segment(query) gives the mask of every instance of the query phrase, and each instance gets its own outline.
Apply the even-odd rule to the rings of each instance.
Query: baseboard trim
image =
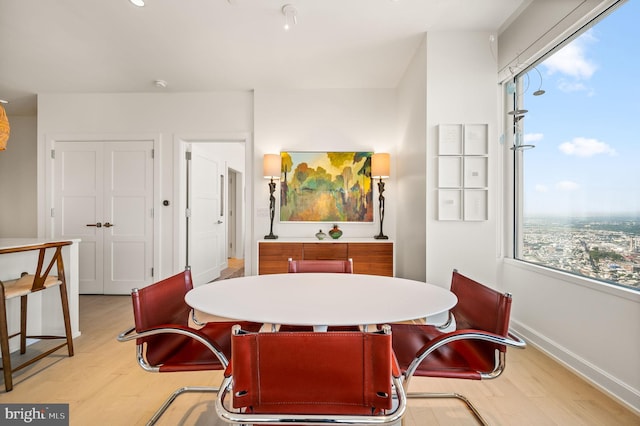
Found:
[[[543,352],[596,387],[604,392],[634,412],[640,414],[640,390],[635,389],[626,383],[602,370],[593,364],[560,345],[556,342],[542,335],[512,318],[511,322],[511,326],[515,332],[522,336],[527,342]]]

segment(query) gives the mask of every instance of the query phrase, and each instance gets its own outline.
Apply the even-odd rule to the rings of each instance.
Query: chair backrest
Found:
[[[64,282],[66,286],[62,248],[64,246],[71,245],[72,241],[61,241],[59,242],[53,242],[7,249],[0,249],[0,254],[21,252],[25,251],[38,250],[38,261],[35,274],[24,274],[15,285],[21,288],[26,288],[30,287],[30,292],[36,292],[47,288],[50,282]],[[56,266],[56,276],[50,275],[54,266]],[[22,293],[17,295],[23,295]]]
[[[344,260],[295,260],[288,258],[288,273],[353,273],[353,262],[351,258]],[[308,326],[288,325],[282,325],[279,331],[313,331],[313,327]],[[359,330],[358,326],[332,326],[330,329],[334,331],[355,331]]]
[[[191,309],[184,299],[187,292],[193,288],[191,275],[191,271],[188,269],[180,273],[157,282],[141,289],[133,289],[132,296],[134,318],[136,332],[140,333],[164,325],[173,325],[188,326],[189,317]],[[137,345],[147,344],[146,355],[148,362],[153,365],[159,362],[172,352],[184,342],[188,340],[186,336],[177,335],[159,334],[136,339]]]
[[[233,408],[244,408],[253,413],[302,414],[373,414],[392,408],[392,390],[391,386],[392,360],[391,335],[387,325],[386,331],[377,333],[355,332],[310,332],[240,333],[235,325],[232,341]]]
[[[458,302],[452,310],[456,323],[456,329],[475,329],[487,331],[507,337],[509,329],[510,313],[512,301],[511,295],[507,293],[501,293],[465,276],[454,270],[452,278],[451,291],[458,297]],[[498,349],[502,352],[506,351],[506,346],[484,341],[475,341],[474,344]]]
[[[288,262],[288,273],[316,273],[320,272],[333,273],[353,273],[353,264],[352,259],[344,260],[294,260],[290,258]]]

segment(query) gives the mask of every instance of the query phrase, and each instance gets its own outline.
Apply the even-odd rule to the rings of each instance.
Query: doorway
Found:
[[[180,256],[184,265],[191,267],[194,285],[198,286],[219,279],[243,275],[245,256],[244,250],[246,235],[245,231],[246,209],[244,172],[246,159],[245,142],[214,140],[183,141],[184,159],[180,174],[184,177],[180,185],[180,203],[184,205],[184,216],[179,227],[180,233]]]
[[[228,237],[228,243],[227,247],[228,253],[227,257],[230,259],[243,259],[242,247],[243,243],[242,239],[243,235],[242,229],[243,225],[244,209],[243,197],[244,177],[242,172],[229,167],[227,170],[228,180],[228,186],[227,190],[228,196],[228,209],[227,213],[229,218],[227,227]]]
[[[242,235],[244,211],[243,195],[244,181],[243,173],[228,167],[227,172],[228,179],[227,192],[227,233],[228,239],[226,249],[227,267],[220,271],[220,276],[213,281],[215,281],[245,276],[245,274]]]

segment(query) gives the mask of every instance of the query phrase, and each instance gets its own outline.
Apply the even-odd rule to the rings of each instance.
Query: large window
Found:
[[[515,132],[514,147],[516,170],[515,198],[516,202],[515,255],[518,259],[640,291],[640,41],[640,0],[630,0],[596,20],[532,67],[518,75],[512,88],[516,108],[509,116]]]

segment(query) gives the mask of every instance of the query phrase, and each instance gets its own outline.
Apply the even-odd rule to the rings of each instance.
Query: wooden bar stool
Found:
[[[23,273],[20,278],[7,281],[0,281],[0,341],[5,387],[7,393],[13,389],[12,373],[21,369],[51,354],[61,348],[67,345],[69,357],[74,355],[66,281],[62,253],[62,246],[71,245],[72,241],[62,241],[4,249],[0,249],[0,254],[14,253],[35,250],[39,250],[38,263],[34,274]],[[27,336],[27,303],[29,294],[38,292],[58,285],[60,292],[65,330],[65,336],[42,335],[38,336]],[[12,367],[9,339],[20,335],[20,354],[24,354],[26,350],[26,338],[45,339],[64,339],[64,342],[28,360],[17,366]],[[9,335],[7,312],[7,300],[17,297],[21,297],[20,331]],[[50,274],[55,264],[57,271],[55,276]],[[54,252],[49,261],[45,262],[47,254]]]

